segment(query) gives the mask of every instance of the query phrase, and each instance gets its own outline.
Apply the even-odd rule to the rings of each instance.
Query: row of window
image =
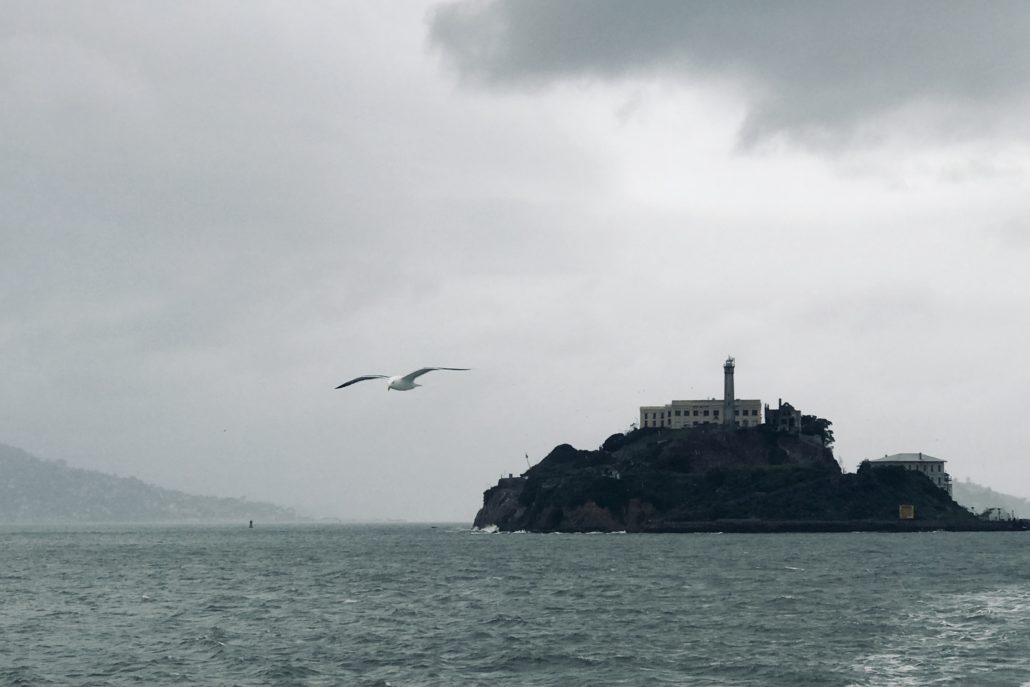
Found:
[[[943,463],[911,463],[905,462],[899,464],[910,470],[917,470],[925,473],[930,472],[943,472]]]
[[[672,420],[670,419],[666,420],[644,420],[643,425],[645,427],[672,426]],[[743,420],[738,423],[740,427],[758,426],[758,422],[751,424],[746,420]],[[693,421],[689,426],[699,425],[700,424],[704,425],[711,424],[707,421],[701,422]]]
[[[666,416],[666,412],[650,412],[649,419],[664,419]],[[735,416],[745,415],[746,417],[749,413],[748,409],[735,409]],[[681,410],[669,411],[670,418],[674,415],[677,417],[681,417]],[[700,412],[700,416],[710,417],[710,412],[707,408]],[[716,409],[711,411],[711,416],[715,417],[719,417],[720,411]],[[750,415],[754,417],[758,416],[758,409],[750,409]],[[693,417],[699,417],[699,411],[695,408],[692,412]],[[682,412],[682,416],[691,416],[691,411],[687,410]],[[648,419],[648,414],[644,413],[645,419]]]

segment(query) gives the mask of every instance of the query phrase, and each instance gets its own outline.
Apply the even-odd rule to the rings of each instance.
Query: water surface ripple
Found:
[[[654,685],[812,686],[981,685],[1030,686],[1030,535],[1019,533],[692,535],[484,535],[460,526],[384,526],[0,528],[0,685],[480,685],[501,686]]]

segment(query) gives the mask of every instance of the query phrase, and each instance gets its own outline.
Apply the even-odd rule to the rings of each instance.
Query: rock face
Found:
[[[817,438],[778,433],[767,427],[736,429],[704,427],[677,430],[645,429],[611,436],[597,451],[578,450],[564,443],[522,476],[504,479],[484,493],[484,504],[473,524],[481,529],[494,526],[503,531],[690,531],[711,529],[753,531],[864,529],[904,529],[912,524],[898,524],[898,506],[914,504],[917,521],[923,525],[975,529],[979,521],[919,473],[899,469],[862,467],[857,474],[843,474],[830,449]]]

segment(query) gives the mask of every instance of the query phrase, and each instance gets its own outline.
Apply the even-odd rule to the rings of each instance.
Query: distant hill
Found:
[[[1030,518],[1030,501],[1019,497],[997,492],[990,488],[968,481],[962,482],[954,481],[952,485],[954,501],[979,513],[988,508],[999,508],[1006,513],[1010,512],[1017,518]]]
[[[243,522],[254,520],[262,522],[303,520],[293,510],[266,503],[246,500],[192,495],[147,484],[135,478],[123,478],[94,471],[72,468],[61,462],[45,461],[14,447],[0,444],[0,523],[67,522]]]

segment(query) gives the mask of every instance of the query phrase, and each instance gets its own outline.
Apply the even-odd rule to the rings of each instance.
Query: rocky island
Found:
[[[506,531],[571,532],[593,531],[664,532],[731,531],[735,532],[983,530],[1028,529],[1027,520],[993,521],[976,516],[951,498],[951,479],[943,469],[944,461],[920,454],[900,454],[862,463],[855,474],[845,473],[832,454],[832,421],[803,413],[781,399],[774,409],[756,399],[740,399],[735,396],[735,358],[729,357],[723,366],[723,398],[676,400],[664,405],[641,406],[639,427],[609,437],[596,451],[578,450],[567,444],[558,445],[543,460],[518,477],[512,475],[485,492],[483,506],[475,518],[474,527]]]
[[[578,450],[567,444],[557,446],[539,463],[520,476],[505,478],[485,492],[483,506],[475,518],[474,527],[505,531],[570,532],[596,531],[665,532],[730,531],[738,532],[980,530],[1025,529],[1026,522],[985,522],[958,504],[924,474],[899,467],[875,467],[866,461],[855,473],[844,473],[826,444],[825,433],[830,423],[824,420],[813,423],[821,434],[787,433],[765,424],[744,428],[707,425],[675,429],[649,427],[612,435],[596,450]],[[911,507],[902,520],[900,507]]]

